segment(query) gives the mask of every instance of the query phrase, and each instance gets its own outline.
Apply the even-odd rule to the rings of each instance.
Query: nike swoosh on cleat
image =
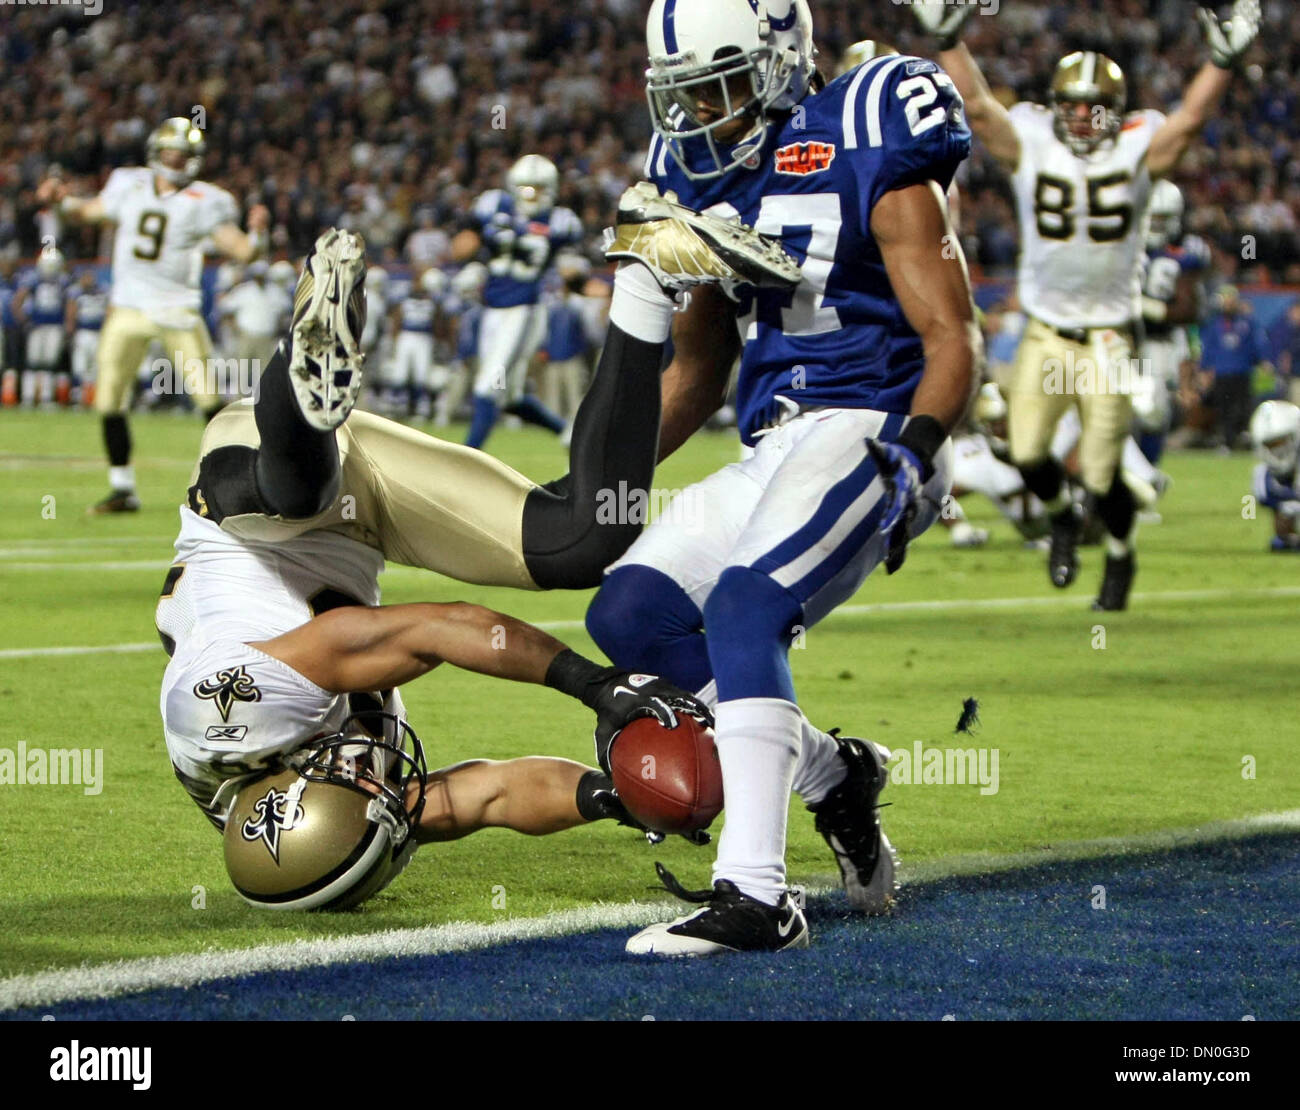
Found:
[[[777,930],[780,937],[784,938],[788,936],[792,930],[796,922],[796,915],[792,912],[786,922],[782,923],[778,923]]]

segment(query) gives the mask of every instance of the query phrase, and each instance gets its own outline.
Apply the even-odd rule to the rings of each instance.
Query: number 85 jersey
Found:
[[[777,237],[800,266],[803,278],[794,292],[764,290],[741,302],[739,324],[744,345],[737,388],[737,414],[742,441],[752,445],[754,433],[774,422],[788,406],[860,408],[906,414],[924,366],[922,342],[901,311],[871,229],[872,210],[887,192],[932,180],[946,191],[958,165],[970,153],[971,139],[960,97],[950,78],[933,62],[906,56],[883,56],[852,69],[772,123],[764,143],[747,163],[720,177],[703,181],[688,178],[656,135],[649,152],[645,173],[662,191],[671,190],[690,208],[740,219],[760,232]],[[689,139],[681,152],[693,169],[711,166],[708,151]]]
[[[162,196],[157,192],[152,171],[142,167],[114,169],[100,194],[106,216],[117,224],[112,261],[111,305],[157,314],[158,310],[188,309],[198,311],[201,305],[202,244],[217,226],[238,221],[238,206],[229,192],[200,180]]]
[[[1021,144],[1020,161],[1013,176],[1021,245],[1017,290],[1025,312],[1059,328],[1114,328],[1129,325],[1140,315],[1141,272],[1152,183],[1145,161],[1149,145],[1166,118],[1157,111],[1140,111],[1127,116],[1117,136],[1086,157],[1077,156],[1054,133],[1053,113],[1044,106],[1021,102],[1009,114]]]

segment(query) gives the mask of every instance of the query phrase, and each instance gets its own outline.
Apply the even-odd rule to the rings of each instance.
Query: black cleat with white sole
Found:
[[[303,419],[316,430],[329,431],[342,425],[358,400],[362,383],[364,357],[359,345],[366,318],[365,283],[365,245],[360,235],[332,228],[320,236],[306,262],[295,293],[289,376]]]
[[[889,779],[885,764],[891,753],[867,740],[838,736],[838,729],[830,733],[837,741],[840,756],[848,766],[848,775],[817,805],[808,807],[815,816],[815,827],[834,852],[850,904],[858,911],[870,914],[884,914],[892,906],[897,885],[896,876],[897,855],[880,825],[878,797]]]
[[[655,866],[668,888],[687,900],[706,903],[699,909],[673,921],[649,926],[629,939],[625,949],[628,954],[668,957],[691,957],[755,951],[774,952],[792,948],[806,948],[809,944],[809,931],[804,913],[785,891],[775,907],[744,894],[730,880],[718,879],[711,890],[686,892],[660,863]]]

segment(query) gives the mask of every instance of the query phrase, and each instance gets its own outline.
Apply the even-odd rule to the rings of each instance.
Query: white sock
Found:
[[[133,492],[135,487],[134,466],[109,466],[109,482],[111,490],[123,492]]]
[[[797,704],[777,698],[748,698],[720,703],[717,708],[716,742],[721,764],[726,798],[725,822],[719,842],[712,878],[732,880],[743,893],[774,906],[786,887],[785,852],[788,803],[800,744],[802,716]]]
[[[801,748],[793,780],[793,789],[807,805],[815,806],[821,802],[831,790],[847,776],[848,766],[839,756],[839,746],[833,737],[812,725],[806,717],[802,717]]]
[[[1121,460],[1121,470],[1131,473],[1146,483],[1153,484],[1157,481],[1159,474],[1158,468],[1150,462],[1142,452],[1135,440],[1130,436],[1124,443]]]
[[[674,308],[674,300],[664,293],[648,269],[642,263],[626,262],[621,264],[616,272],[609,316],[609,321],[634,338],[650,343],[662,343],[668,340]]]

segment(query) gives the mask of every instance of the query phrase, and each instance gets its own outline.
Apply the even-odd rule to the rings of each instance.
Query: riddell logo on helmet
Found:
[[[812,141],[789,145],[775,150],[775,172],[783,174],[802,176],[822,172],[828,169],[836,154],[835,145],[828,143]]]

